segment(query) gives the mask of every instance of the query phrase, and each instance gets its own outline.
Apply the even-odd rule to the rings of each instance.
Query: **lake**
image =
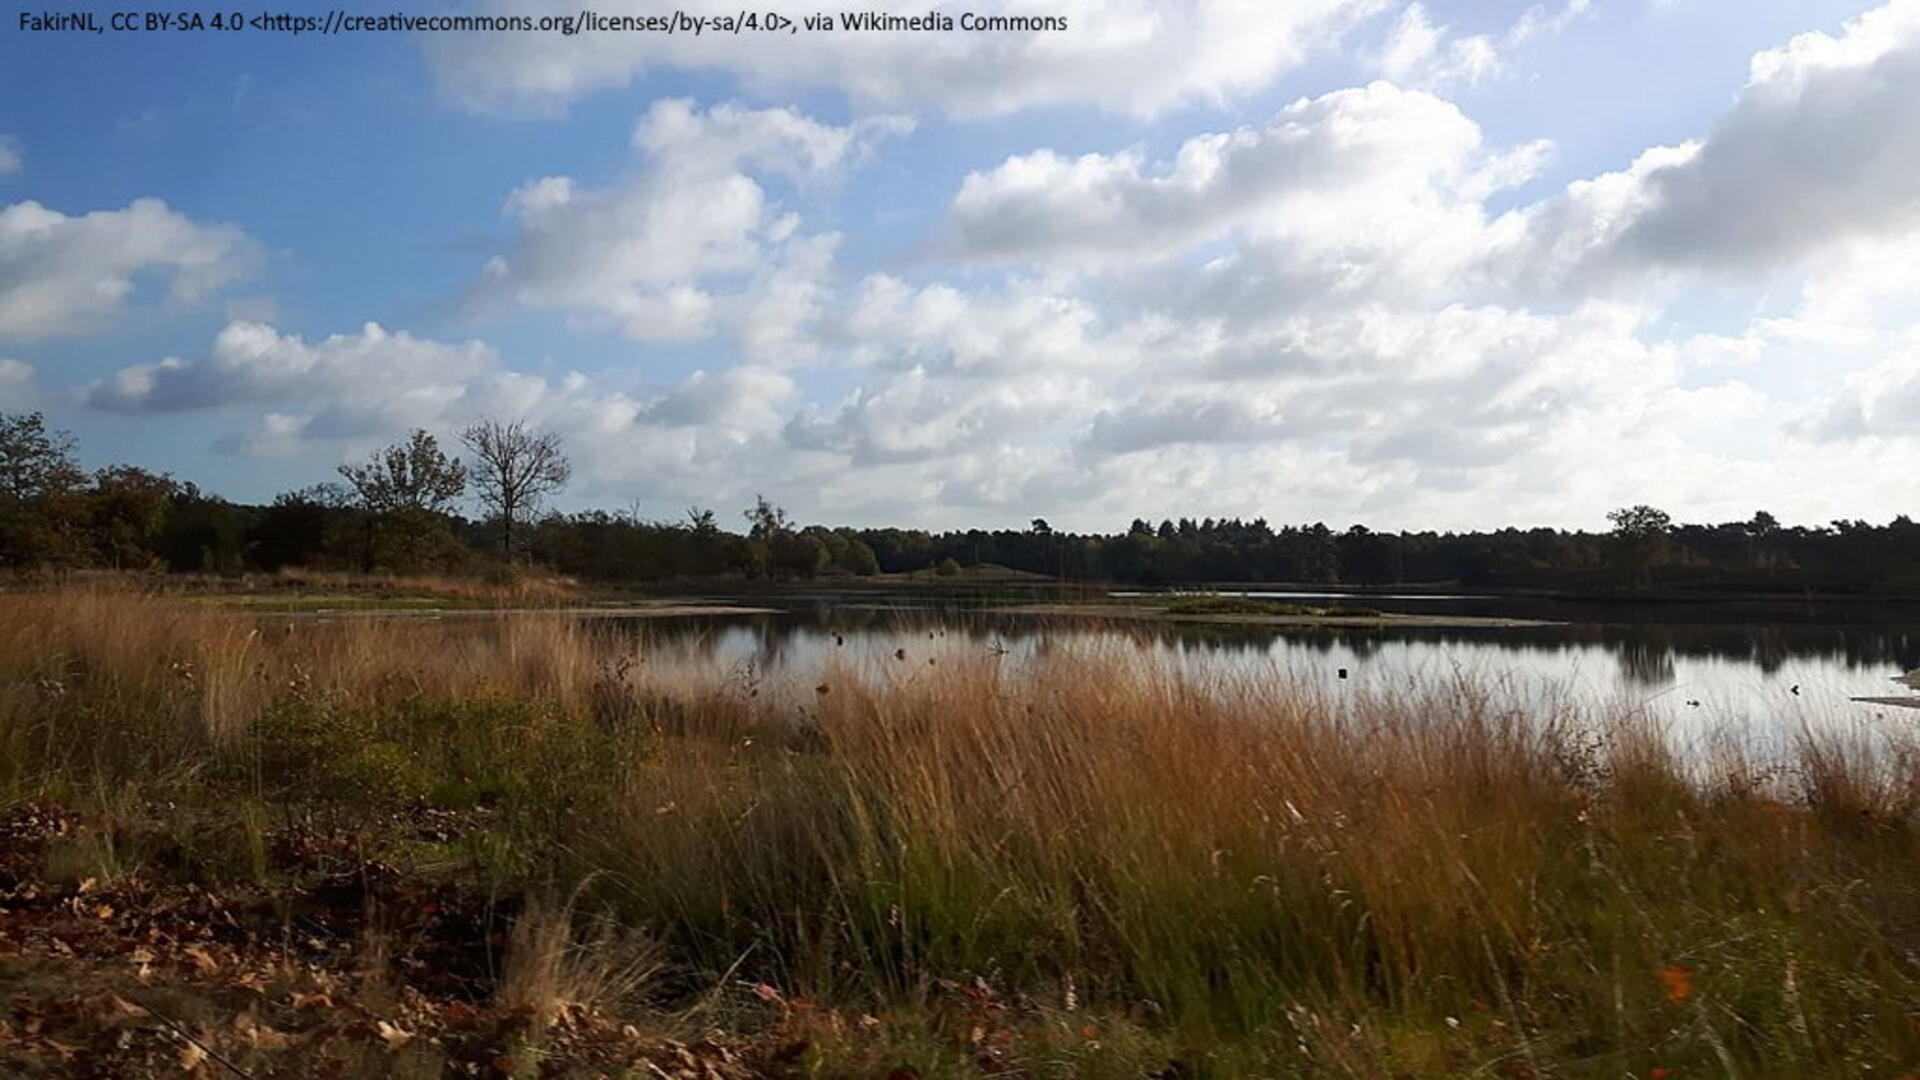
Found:
[[[1920,724],[1920,711],[1853,699],[1910,695],[1895,679],[1920,664],[1920,607],[1871,603],[1758,600],[1640,604],[1448,594],[1308,591],[1238,593],[1330,607],[1361,606],[1387,612],[1549,620],[1558,625],[1486,628],[1307,628],[1017,617],[992,614],[961,598],[925,599],[876,591],[756,595],[741,601],[782,609],[778,614],[645,620],[652,650],[678,660],[721,667],[746,680],[813,680],[831,663],[866,673],[901,669],[900,649],[910,664],[984,656],[1009,665],[1054,651],[1113,652],[1157,660],[1198,678],[1283,679],[1334,696],[1407,691],[1466,675],[1523,706],[1575,706],[1636,710],[1657,719],[1683,743],[1732,732],[1762,742],[1791,737],[1798,729]]]

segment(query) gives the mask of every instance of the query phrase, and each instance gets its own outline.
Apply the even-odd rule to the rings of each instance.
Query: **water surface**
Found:
[[[1160,661],[1195,676],[1284,680],[1339,696],[1418,689],[1465,677],[1497,689],[1515,701],[1639,711],[1669,726],[1683,742],[1733,732],[1761,741],[1789,740],[1802,728],[1902,727],[1920,722],[1920,711],[1858,702],[1854,698],[1907,694],[1895,678],[1920,665],[1920,610],[1879,605],[1753,601],[1656,605],[1583,604],[1575,601],[1423,594],[1366,594],[1277,590],[1263,595],[1334,606],[1349,604],[1394,611],[1563,619],[1562,625],[1488,628],[1283,628],[1170,623],[1113,623],[989,615],[962,603],[869,595],[797,594],[763,604],[787,609],[774,615],[651,621],[644,630],[654,649],[678,658],[720,665],[747,678],[813,678],[829,664],[870,671],[974,656],[1016,665],[1054,650],[1103,650]]]

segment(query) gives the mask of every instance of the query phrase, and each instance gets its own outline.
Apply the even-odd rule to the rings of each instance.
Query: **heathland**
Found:
[[[1805,730],[1781,753],[1676,748],[1648,715],[1579,701],[1520,700],[1470,677],[1348,692],[1152,663],[1122,644],[1063,646],[1021,660],[902,634],[898,650],[778,679],[686,659],[626,626],[543,613],[452,619],[295,619],[113,585],[66,585],[0,594],[0,1071],[10,1075],[487,1076],[1897,1076],[1920,1065],[1920,740],[1898,728]]]

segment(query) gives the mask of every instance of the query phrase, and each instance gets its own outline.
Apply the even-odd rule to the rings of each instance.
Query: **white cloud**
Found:
[[[1113,257],[1160,258],[1234,234],[1288,252],[1287,262],[1351,268],[1364,263],[1450,273],[1479,252],[1486,225],[1482,202],[1490,193],[1523,182],[1537,170],[1548,149],[1540,143],[1496,154],[1485,149],[1480,128],[1452,104],[1427,93],[1380,82],[1294,102],[1263,126],[1194,136],[1167,162],[1149,162],[1138,150],[1065,158],[1045,150],[1009,159],[990,171],[969,174],[952,203],[954,249],[970,257],[1108,265]]]
[[[1035,398],[1004,385],[989,386],[986,395],[965,393],[959,385],[915,369],[882,381],[879,385],[857,389],[834,409],[813,408],[794,419],[786,434],[790,443],[800,449],[825,451],[844,456],[852,467],[901,462],[915,462],[948,457],[984,440],[998,442],[1006,430],[1034,412]]]
[[[1433,86],[1450,82],[1479,83],[1498,71],[1500,62],[1493,40],[1484,34],[1453,38],[1445,28],[1433,24],[1423,3],[1411,3],[1404,9],[1384,45],[1379,60],[1380,73],[1389,80],[1408,85]]]
[[[784,421],[780,409],[795,393],[794,381],[781,371],[742,366],[713,372],[698,370],[645,405],[638,414],[639,420],[671,427],[718,427],[740,432],[774,430]]]
[[[867,155],[879,138],[911,131],[912,123],[902,118],[886,116],[865,119],[841,128],[822,124],[790,108],[747,109],[724,103],[702,112],[687,98],[656,101],[633,131],[633,147],[657,160],[662,170],[691,180],[730,174],[738,169],[802,179],[828,174]]]
[[[1640,338],[1642,311],[1596,303],[1559,318],[1493,307],[1450,306],[1436,311],[1372,307],[1346,314],[1308,315],[1297,332],[1307,361],[1260,370],[1241,366],[1222,379],[1206,363],[1188,367],[1189,377],[1156,379],[1151,388],[1096,416],[1081,446],[1085,453],[1125,453],[1177,444],[1287,443],[1340,447],[1355,464],[1402,462],[1411,469],[1495,465],[1558,438],[1570,416],[1614,410],[1624,414],[1644,408],[1647,396],[1674,386],[1682,366],[1675,350],[1645,345]]]
[[[1920,0],[1895,0],[1831,34],[1813,33],[1753,58],[1750,78],[1731,109],[1697,141],[1648,149],[1624,169],[1571,183],[1556,195],[1494,215],[1487,198],[1536,176],[1550,149],[1542,143],[1490,150],[1475,123],[1454,105],[1426,92],[1380,83],[1295,102],[1263,126],[1194,136],[1163,162],[1134,149],[1069,158],[1041,149],[967,176],[950,207],[951,249],[969,257],[1112,274],[1134,263],[1225,244],[1197,274],[1176,276],[1186,292],[1236,294],[1246,309],[1364,299],[1388,291],[1433,302],[1566,302],[1589,296],[1643,295],[1699,278],[1756,280],[1779,274],[1808,275],[1794,333],[1835,333],[1886,297],[1914,293],[1911,252],[1920,226]],[[1448,40],[1417,5],[1404,10],[1396,36],[1407,64]],[[1520,40],[1556,31],[1588,9],[1576,2],[1553,14],[1536,7],[1508,33]],[[1140,294],[1165,297],[1165,284],[1149,283]]]
[[[325,402],[325,427],[348,435],[404,424],[400,417],[433,413],[463,394],[471,380],[499,366],[494,350],[478,341],[447,345],[367,323],[357,334],[336,334],[313,343],[255,322],[232,322],[219,332],[208,357],[191,360],[170,357],[159,362],[124,367],[112,378],[84,388],[81,399],[91,407],[124,412],[184,411],[247,403],[277,404],[310,401]]]
[[[874,275],[864,280],[846,305],[845,316],[828,332],[847,345],[853,364],[894,369],[920,368],[967,377],[1023,375],[1081,367],[1097,352],[1103,372],[1121,375],[1125,358],[1114,341],[1092,336],[1099,318],[1092,305],[1068,295],[1049,292],[1032,282],[1016,282],[994,292],[966,291],[944,283],[917,288],[889,275]]]
[[[237,228],[197,224],[155,199],[140,199],[121,209],[69,216],[31,200],[0,208],[0,341],[24,341],[86,331],[121,308],[135,291],[135,277],[157,269],[169,275],[169,297],[178,302],[197,302],[240,275],[253,261],[254,247]]]
[[[1657,268],[1751,278],[1794,265],[1848,242],[1920,231],[1920,185],[1913,180],[1920,163],[1920,0],[1895,0],[1850,22],[1838,36],[1815,32],[1752,58],[1749,80],[1731,109],[1700,140],[1649,151],[1627,170],[1570,187],[1565,197],[1529,210],[1527,243],[1553,267],[1583,285]]]
[[[1403,8],[1377,58],[1377,65],[1383,77],[1404,85],[1435,88],[1450,84],[1476,85],[1500,75],[1514,52],[1534,41],[1563,33],[1574,21],[1592,12],[1592,0],[1569,0],[1556,11],[1540,3],[1528,8],[1514,24],[1498,36],[1488,34],[1456,35],[1446,26],[1434,24],[1424,4],[1416,1]]]
[[[821,124],[789,109],[748,110],[724,104],[702,112],[683,99],[656,102],[635,128],[632,145],[647,158],[648,166],[624,183],[596,191],[560,175],[528,182],[510,195],[505,209],[519,229],[509,253],[491,260],[475,293],[481,305],[504,301],[525,307],[561,309],[594,322],[609,322],[634,341],[691,340],[712,335],[721,322],[732,322],[767,348],[779,348],[813,312],[815,277],[826,272],[835,240],[799,233],[799,217],[782,210],[756,177],[781,176],[803,183],[823,181],[862,158],[877,140],[907,129],[907,121],[880,117],[840,127]]]
[[[20,171],[24,166],[24,153],[18,140],[6,134],[0,134],[0,177]]]
[[[653,33],[433,35],[427,46],[443,86],[455,99],[476,107],[557,106],[595,91],[624,86],[658,67],[730,72],[755,92],[835,89],[863,108],[927,107],[963,115],[1006,113],[1037,106],[1081,106],[1146,115],[1191,102],[1220,103],[1267,87],[1350,27],[1385,7],[1388,0],[1061,0],[1038,7],[1018,0],[982,0],[964,7],[976,15],[1052,15],[1067,19],[1065,32],[835,32],[728,36]],[[562,0],[489,0],[482,9],[517,15],[572,14]],[[962,8],[905,0],[885,0],[844,10],[921,16],[940,8],[957,18]],[[595,9],[604,14],[660,15],[659,7],[634,0],[608,0]],[[680,9],[699,15],[734,14],[739,8],[710,0],[687,0]]]
[[[1488,196],[1536,176],[1550,149],[1543,142],[1490,150],[1477,125],[1454,105],[1426,92],[1380,83],[1297,101],[1264,125],[1191,137],[1169,160],[1153,161],[1137,149],[1067,158],[1046,149],[1016,156],[964,180],[950,208],[951,250],[968,257],[1110,271],[1130,260],[1163,258],[1227,239],[1234,243],[1209,269],[1224,287],[1262,297],[1366,293],[1387,283],[1461,293],[1470,286],[1527,290],[1537,296],[1577,297],[1653,286],[1645,271],[1759,278],[1781,271],[1817,271],[1808,288],[1809,322],[1831,322],[1844,305],[1856,313],[1879,296],[1903,294],[1911,273],[1874,273],[1904,262],[1920,229],[1920,186],[1911,179],[1920,160],[1920,0],[1900,0],[1854,21],[1837,37],[1814,33],[1753,59],[1751,79],[1732,108],[1701,140],[1649,149],[1620,171],[1570,183],[1561,194],[1494,216],[1486,208]]]

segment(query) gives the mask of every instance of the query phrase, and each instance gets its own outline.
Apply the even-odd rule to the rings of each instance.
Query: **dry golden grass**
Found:
[[[535,1032],[546,1029],[568,1010],[606,1010],[634,1001],[663,967],[661,946],[645,933],[621,925],[606,916],[585,917],[570,903],[561,907],[535,901],[515,921],[506,952],[499,993],[502,1005],[530,1014]]]
[[[1708,757],[1682,757],[1644,716],[1564,704],[1548,708],[1469,680],[1336,699],[1288,680],[1194,676],[1144,661],[1125,645],[1056,648],[1028,662],[950,652],[937,663],[843,663],[783,680],[752,680],[574,619],[274,621],[110,590],[13,595],[0,636],[0,778],[15,795],[167,783],[176,795],[238,784],[263,799],[375,807],[413,800],[498,802],[505,816],[495,870],[539,894],[577,895],[624,926],[583,936],[569,905],[532,909],[516,930],[504,994],[537,1014],[633,991],[656,958],[678,972],[675,986],[758,979],[788,995],[864,1008],[914,1008],[946,981],[976,979],[1035,1008],[1095,1010],[1156,1033],[1150,1045],[1224,1074],[1464,1075],[1483,1068],[1515,1075],[1848,1075],[1870,1067],[1890,1076],[1920,1060],[1919,741],[1902,733],[1805,731],[1784,759],[1763,759],[1730,742]]]
[[[544,607],[578,602],[582,592],[576,582],[567,578],[531,570],[520,570],[488,577],[457,576],[440,574],[420,575],[365,574],[285,568],[260,582],[268,589],[306,591],[327,594],[370,594],[376,596],[424,596],[463,600],[491,606],[512,607]]]
[[[51,590],[132,593],[216,599],[234,605],[357,606],[387,607],[432,604],[468,607],[536,608],[577,605],[585,594],[576,580],[531,568],[496,566],[474,575],[365,573],[286,567],[274,572],[233,575],[185,574],[87,569],[15,571],[0,572],[0,594]]]

